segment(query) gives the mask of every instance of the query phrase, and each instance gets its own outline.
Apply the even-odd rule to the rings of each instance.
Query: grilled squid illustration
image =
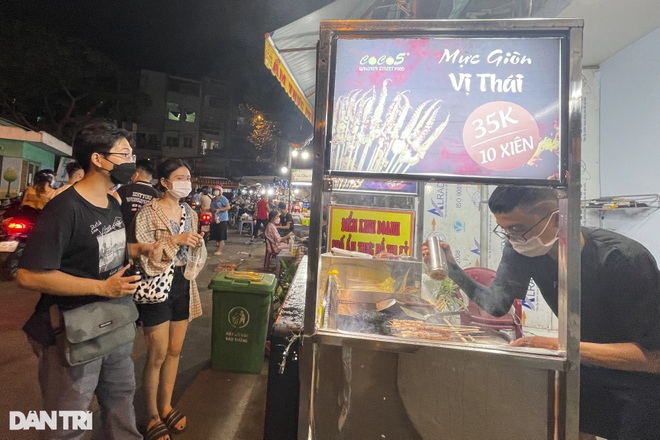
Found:
[[[410,90],[398,91],[388,103],[388,86],[391,80],[387,79],[382,82],[377,93],[375,85],[368,90],[354,89],[336,99],[332,138],[333,154],[331,160],[331,169],[346,171],[363,171],[377,173],[405,174],[409,168],[419,163],[433,143],[438,139],[449,122],[450,114],[442,112],[442,99],[429,99],[414,107],[408,96]]]

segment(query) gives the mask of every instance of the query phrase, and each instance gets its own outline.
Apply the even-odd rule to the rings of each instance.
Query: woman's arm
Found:
[[[160,259],[150,258],[144,254],[139,257],[141,266],[147,275],[152,276],[156,275],[165,271],[175,257],[179,249],[179,245],[174,236],[172,236],[168,226],[160,217],[153,206],[149,205],[145,205],[137,214],[135,220],[135,232],[137,243],[154,243],[158,242],[162,248],[162,253]]]

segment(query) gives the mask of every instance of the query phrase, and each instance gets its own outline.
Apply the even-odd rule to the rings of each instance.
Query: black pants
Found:
[[[268,223],[268,219],[256,219],[256,223],[253,229],[253,237],[258,237],[259,230],[261,225],[263,225],[264,231]]]

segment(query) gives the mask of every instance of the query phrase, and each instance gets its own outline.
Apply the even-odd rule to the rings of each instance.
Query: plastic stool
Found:
[[[253,231],[254,225],[253,221],[240,221],[238,231],[239,229],[239,235],[243,235],[243,227],[245,226],[249,226],[249,236],[251,236],[253,235]]]

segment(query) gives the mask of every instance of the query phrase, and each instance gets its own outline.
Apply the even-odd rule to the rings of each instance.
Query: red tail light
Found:
[[[200,221],[203,223],[210,223],[212,219],[212,215],[210,213],[206,212],[207,213],[202,213],[200,217]]]
[[[19,220],[9,220],[5,225],[7,233],[12,234],[26,233],[31,227],[31,223],[25,221]]]

